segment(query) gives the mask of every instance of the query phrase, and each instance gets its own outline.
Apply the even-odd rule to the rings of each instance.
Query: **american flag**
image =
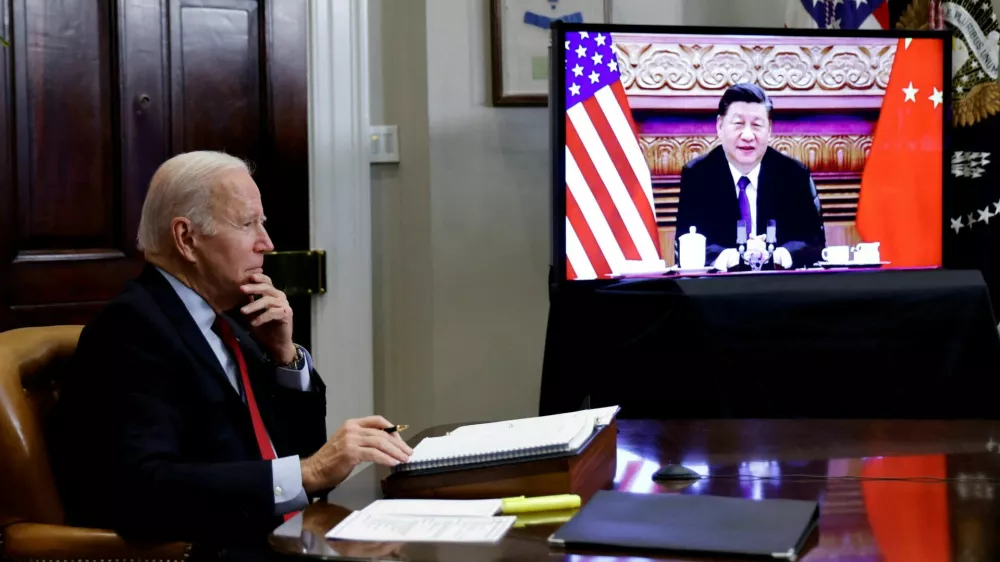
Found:
[[[887,29],[889,25],[888,0],[788,0],[785,23],[786,27],[832,29]]]
[[[637,130],[621,80],[610,34],[589,32],[566,32],[564,45],[566,57],[565,82],[566,129],[565,164],[566,194],[566,250],[568,279],[594,279],[630,269],[629,262],[661,263],[660,245],[653,207],[650,171],[638,141]]]

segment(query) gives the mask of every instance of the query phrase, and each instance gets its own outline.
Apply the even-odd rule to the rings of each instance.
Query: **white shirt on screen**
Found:
[[[750,208],[751,220],[751,229],[750,236],[757,236],[757,191],[758,181],[761,165],[759,162],[747,175],[742,173],[734,167],[732,163],[728,163],[733,178],[737,200],[739,197],[739,190],[738,183],[741,177],[746,175],[751,182],[746,189],[748,199]]]
[[[739,189],[738,185],[740,178],[746,175],[750,182],[746,189],[747,196],[750,208],[751,220],[750,237],[757,236],[757,191],[761,164],[759,163],[747,174],[742,173],[729,162],[729,168],[733,179],[735,196],[739,199]],[[739,253],[734,249],[724,251],[717,259],[714,265],[719,269],[724,271],[739,264]],[[784,268],[791,268],[793,264],[790,252],[782,246],[774,250],[773,261]]]

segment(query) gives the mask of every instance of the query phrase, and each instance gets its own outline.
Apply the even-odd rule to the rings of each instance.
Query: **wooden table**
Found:
[[[628,492],[702,494],[751,498],[785,498],[817,500],[822,508],[818,534],[814,533],[803,562],[994,562],[1000,559],[1000,513],[997,490],[1000,480],[1000,421],[766,420],[669,421],[621,419],[619,425],[615,489]],[[326,502],[317,502],[276,530],[268,540],[272,549],[280,555],[326,559],[368,559],[422,561],[546,560],[610,561],[615,553],[571,553],[549,549],[545,539],[558,528],[557,524],[514,528],[496,545],[362,543],[325,540],[324,534],[349,513],[381,497],[379,481],[387,472],[379,467],[367,467],[330,494]],[[680,463],[706,476],[702,480],[687,484],[655,483],[650,477],[662,464]],[[654,553],[630,553],[628,560],[682,560]],[[411,438],[411,446],[425,436],[439,435],[455,426],[441,426]]]

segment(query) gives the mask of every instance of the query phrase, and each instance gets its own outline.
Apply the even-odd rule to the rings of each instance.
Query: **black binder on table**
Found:
[[[752,556],[796,561],[804,544],[818,523],[818,503],[809,501],[777,499],[757,500],[711,496],[668,494],[637,494],[602,490],[598,492],[576,515],[549,538],[549,545],[566,548],[633,549]]]

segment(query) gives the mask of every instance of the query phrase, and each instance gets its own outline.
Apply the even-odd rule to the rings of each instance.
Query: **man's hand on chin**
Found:
[[[267,349],[277,363],[286,364],[293,362],[298,354],[292,339],[293,323],[292,324],[293,313],[285,294],[274,287],[271,279],[263,274],[253,274],[250,278],[251,283],[241,285],[241,291],[253,300],[239,310],[250,319],[251,332],[260,344]]]
[[[354,467],[363,462],[372,462],[386,466],[393,466],[408,460],[413,451],[402,439],[398,432],[390,434],[383,430],[393,425],[381,416],[371,416],[363,418],[347,420],[323,446],[312,456],[301,461],[302,479],[303,488],[308,494],[338,485],[349,476]]]

